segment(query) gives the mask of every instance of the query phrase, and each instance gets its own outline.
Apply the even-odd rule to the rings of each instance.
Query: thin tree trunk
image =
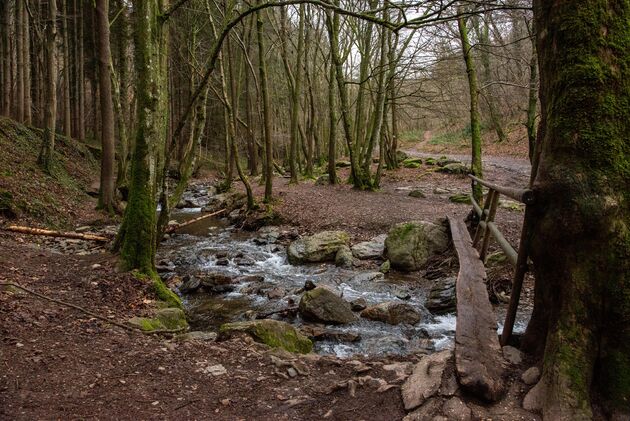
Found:
[[[256,12],[257,28],[258,53],[259,61],[259,76],[261,89],[263,116],[263,125],[265,157],[264,163],[265,165],[265,184],[264,203],[271,203],[272,199],[273,181],[273,146],[271,134],[271,128],[270,103],[267,82],[267,69],[265,53],[264,34],[264,25],[261,12]]]
[[[526,126],[527,130],[529,159],[534,168],[534,154],[537,134],[536,129],[537,102],[538,92],[538,64],[536,55],[535,40],[532,43],[532,55],[530,61],[530,70],[529,93]]]
[[[68,30],[67,7],[67,0],[61,0],[62,7],[61,10],[62,15],[61,20],[63,39],[63,61],[64,65],[63,86],[63,99],[64,103],[63,110],[63,131],[66,136],[70,137],[72,134],[72,127],[70,93],[70,54]]]
[[[109,33],[109,0],[96,0],[96,11],[98,46],[98,65],[101,121],[101,143],[102,147],[101,162],[99,207],[111,213],[115,211],[115,132],[110,69],[111,55]],[[66,123],[70,123],[68,112]],[[69,103],[67,109],[69,112]]]
[[[23,7],[23,55],[24,77],[24,102],[23,106],[24,110],[24,123],[28,125],[32,124],[32,115],[31,92],[31,71],[30,48],[30,25],[27,7]],[[28,0],[23,1],[28,2]]]
[[[53,155],[55,143],[56,125],[57,107],[56,86],[57,74],[56,70],[57,66],[56,61],[56,36],[57,32],[56,27],[57,9],[55,1],[48,1],[48,20],[46,23],[46,44],[45,48],[46,62],[46,79],[45,88],[46,92],[45,113],[45,128],[43,141],[38,160],[38,162],[46,172],[50,173],[52,170]]]
[[[328,154],[328,166],[329,184],[337,184],[336,163],[337,119],[336,109],[337,107],[336,100],[335,83],[336,77],[335,73],[336,69],[332,56],[330,58],[328,88],[328,103],[329,125]]]
[[[11,76],[11,47],[9,35],[10,33],[10,2],[7,0],[0,3],[0,10],[2,21],[2,30],[0,33],[3,51],[2,58],[2,98],[0,99],[2,107],[2,113],[5,117],[10,115],[10,109],[12,89]]]
[[[471,171],[473,175],[482,178],[481,143],[481,134],[480,119],[478,107],[478,95],[477,78],[471,50],[472,48],[468,36],[468,32],[465,19],[461,16],[458,20],[458,26],[462,48],[463,56],[465,62],[468,79],[470,98],[470,110],[471,142],[472,149],[471,160]],[[475,184],[473,194],[479,203],[482,199],[482,192],[481,185]]]
[[[16,89],[17,93],[16,116],[17,121],[22,122],[24,121],[24,104],[25,100],[24,81],[24,77],[25,73],[24,64],[23,38],[24,4],[24,0],[17,0],[15,10],[15,21],[16,33],[15,37],[16,47],[17,84]]]

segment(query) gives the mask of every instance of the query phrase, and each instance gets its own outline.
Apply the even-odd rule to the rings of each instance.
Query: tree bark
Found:
[[[261,90],[263,114],[263,128],[264,136],[265,158],[264,162],[265,166],[265,185],[264,202],[269,204],[272,200],[273,178],[273,146],[271,134],[271,128],[270,103],[267,82],[267,69],[265,53],[264,34],[264,25],[261,12],[256,12],[257,28],[258,53],[259,61],[259,75]]]
[[[478,94],[477,78],[471,50],[472,48],[468,36],[468,32],[465,19],[461,16],[458,20],[458,26],[463,55],[466,67],[470,97],[470,115],[471,137],[471,171],[473,175],[482,178],[481,143],[481,134],[480,119],[478,105]],[[473,189],[473,194],[478,203],[481,203],[482,197],[482,189],[480,184],[476,183]]]
[[[609,416],[617,415],[619,420],[630,415],[630,267],[630,152],[628,140],[630,133],[630,4],[613,0],[553,1],[534,0],[534,10],[540,78],[540,95],[542,115],[539,134],[540,161],[533,185],[538,199],[529,222],[533,228],[531,250],[536,276],[534,311],[523,343],[533,349],[544,350],[543,375],[539,387],[544,419],[554,420],[591,420],[591,401],[596,395],[604,402]]]
[[[101,162],[100,184],[99,207],[111,213],[115,212],[115,134],[110,67],[111,59],[109,21],[109,0],[96,0],[96,8],[98,47],[98,65],[101,121],[101,143],[102,147]],[[70,124],[69,113],[64,117],[69,119],[66,123]]]
[[[45,53],[46,59],[45,108],[45,127],[43,141],[38,160],[38,162],[46,172],[50,173],[52,169],[52,165],[56,130],[57,105],[56,86],[57,77],[56,48],[56,36],[57,32],[56,27],[57,9],[55,1],[48,1],[48,20],[46,24],[46,38]]]

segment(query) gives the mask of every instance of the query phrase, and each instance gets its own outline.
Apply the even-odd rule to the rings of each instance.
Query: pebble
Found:
[[[102,267],[103,266],[97,263],[96,263],[92,265],[91,268],[91,269],[95,270],[93,269],[98,269]]]
[[[287,369],[287,374],[288,372],[289,377],[293,378],[297,377],[298,374],[294,367],[291,367]]]

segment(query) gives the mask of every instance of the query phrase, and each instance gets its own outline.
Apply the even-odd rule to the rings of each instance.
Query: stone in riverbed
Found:
[[[426,308],[433,313],[438,314],[442,314],[452,312],[456,309],[456,293],[455,289],[456,285],[456,277],[449,277],[437,280],[435,284],[430,291],[425,306]]]
[[[334,261],[338,250],[343,246],[347,246],[349,241],[349,237],[347,233],[343,231],[324,231],[311,236],[302,238],[292,242],[289,246],[287,251],[289,262],[293,264],[313,263],[329,261]]]
[[[220,328],[220,334],[223,338],[227,337],[236,332],[243,332],[248,334],[257,340],[273,348],[282,348],[290,352],[302,353],[305,354],[311,352],[312,348],[312,343],[309,339],[288,323],[269,319],[248,321],[223,324]]]
[[[377,236],[368,241],[358,243],[352,246],[352,252],[353,256],[357,258],[362,260],[375,259],[382,257],[384,250],[385,246],[386,234],[381,235]]]
[[[338,250],[335,257],[335,265],[339,267],[346,268],[351,268],[353,264],[353,255],[349,247],[343,244]]]
[[[361,317],[375,321],[379,321],[393,325],[403,323],[412,325],[418,323],[422,318],[422,314],[409,304],[396,302],[385,302],[367,308],[361,312]]]
[[[310,291],[305,292],[302,297],[299,304],[299,311],[303,318],[310,321],[320,322],[332,324],[345,324],[353,322],[357,319],[351,309],[351,305],[346,301],[338,296],[327,288],[318,287]]]
[[[440,223],[433,223],[425,221],[409,221],[411,222],[402,223],[395,225],[389,232],[385,244],[385,253],[390,261],[393,268],[405,271],[414,271],[418,270],[426,263],[430,256],[445,251],[448,246],[449,239],[446,227]]]

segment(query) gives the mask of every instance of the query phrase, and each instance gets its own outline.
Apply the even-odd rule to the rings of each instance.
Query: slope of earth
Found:
[[[94,209],[97,202],[86,194],[92,183],[98,176],[98,165],[87,146],[75,140],[60,135],[56,136],[53,168],[50,174],[45,174],[38,165],[37,160],[42,142],[42,130],[24,126],[6,118],[0,117],[0,222],[21,221],[27,224],[36,223],[54,227],[67,227],[70,223],[93,220],[98,217]]]
[[[315,420],[324,418],[386,420],[400,419],[405,415],[398,386],[380,392],[369,384],[359,385],[353,398],[338,384],[361,375],[391,381],[395,375],[382,369],[387,360],[362,363],[312,355],[298,360],[301,374],[292,379],[278,363],[292,357],[272,352],[244,337],[222,342],[179,342],[167,337],[148,336],[114,327],[75,310],[25,294],[12,287],[5,287],[0,290],[0,364],[3,368],[0,375],[0,419],[211,419],[222,420],[251,419],[262,420],[285,419]],[[106,254],[86,256],[57,255],[1,236],[0,282],[15,282],[51,297],[81,306],[113,320],[123,321],[132,316],[146,314],[156,305],[147,286],[130,275],[114,273],[112,257]]]

